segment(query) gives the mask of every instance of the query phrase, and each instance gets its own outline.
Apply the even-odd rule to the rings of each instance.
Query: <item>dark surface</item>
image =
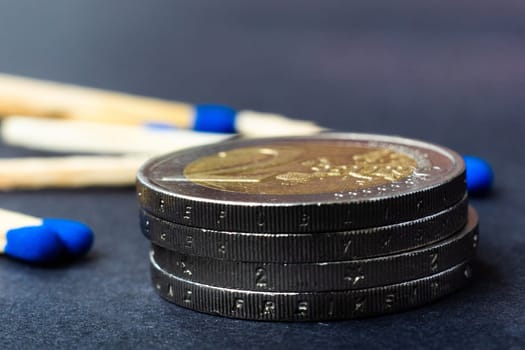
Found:
[[[497,186],[492,196],[471,201],[480,214],[481,241],[475,281],[470,287],[432,305],[399,314],[355,321],[327,323],[258,323],[208,316],[174,306],[160,299],[149,284],[148,243],[139,231],[138,208],[133,189],[70,190],[0,193],[1,206],[35,215],[80,219],[93,227],[97,236],[93,252],[82,262],[59,268],[34,268],[4,258],[0,259],[0,347],[5,348],[312,348],[445,348],[520,348],[525,346],[525,221],[524,210],[525,146],[525,6],[522,1],[430,1],[357,3],[345,1],[117,1],[12,1],[0,0],[0,71],[114,89],[191,102],[218,102],[308,119],[339,130],[395,134],[440,143],[463,153],[484,157],[494,166]],[[1,147],[1,156],[26,156],[40,153]]]

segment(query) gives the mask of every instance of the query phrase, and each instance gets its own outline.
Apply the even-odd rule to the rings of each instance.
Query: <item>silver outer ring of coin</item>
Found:
[[[152,245],[153,256],[158,266],[163,270],[175,276],[192,282],[231,289],[258,291],[303,292],[317,292],[361,289],[393,284],[420,278],[443,271],[474,256],[478,242],[478,219],[474,209],[470,208],[468,222],[464,229],[444,241],[419,249],[397,254],[365,259],[331,262],[291,264],[259,262],[238,262],[186,255]]]
[[[413,221],[370,229],[364,229],[355,231],[275,234],[267,233],[244,233],[211,230],[181,225],[160,219],[142,210],[140,216],[142,232],[153,244],[188,255],[235,261],[252,262],[283,262],[287,263],[326,262],[375,257],[418,248],[437,242],[450,236],[461,229],[467,223],[468,199],[466,194],[459,203],[436,214]]]
[[[185,150],[152,159],[143,165],[137,175],[137,195],[141,207],[157,217],[183,225],[226,231],[277,233],[340,231],[375,227],[408,221],[427,216],[446,209],[461,200],[466,190],[464,161],[457,153],[446,148],[419,141],[397,137],[363,134],[337,134],[327,133],[310,136],[264,139],[239,139]],[[186,165],[199,158],[241,147],[267,146],[271,143],[296,143],[321,140],[348,142],[358,145],[393,149],[414,157],[421,168],[408,177],[385,186],[366,188],[359,192],[286,195],[251,194],[216,190],[196,184],[184,177],[183,172]]]
[[[267,321],[316,321],[360,318],[402,311],[432,302],[449,294],[466,285],[472,277],[471,264],[468,260],[442,272],[416,280],[381,287],[357,290],[306,293],[292,292],[288,293],[278,292],[258,292],[228,289],[190,282],[170,274],[159,268],[154,259],[150,255],[152,283],[158,294],[163,298],[180,306],[204,313],[234,318]]]

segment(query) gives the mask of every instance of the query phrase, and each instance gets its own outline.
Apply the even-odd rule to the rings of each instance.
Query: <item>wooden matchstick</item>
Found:
[[[132,186],[135,182],[136,173],[140,166],[149,158],[140,154],[136,156],[79,156],[61,157],[0,159],[0,190],[26,189],[59,188],[100,187],[109,186]]]
[[[170,102],[152,98],[135,96],[128,94],[66,84],[19,77],[4,74],[0,74],[0,115],[34,115],[38,116],[131,124],[144,123],[154,120],[158,122],[172,123],[182,128],[191,128],[192,106],[184,103]]]
[[[124,154],[141,153],[154,155],[191,147],[217,142],[230,138],[233,134],[199,132],[195,131],[178,129],[174,130],[158,130],[142,126],[111,124],[77,120],[63,120],[18,116],[12,116],[4,119],[0,130],[2,139],[6,144],[33,149],[56,152],[77,152],[111,154],[120,153]]]

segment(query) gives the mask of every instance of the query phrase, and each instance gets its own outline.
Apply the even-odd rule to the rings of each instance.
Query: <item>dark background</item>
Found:
[[[525,346],[525,240],[523,206],[525,107],[525,2],[517,0],[439,1],[231,1],[133,1],[129,0],[53,1],[0,0],[0,72],[75,83],[189,102],[218,102],[244,109],[256,109],[313,121],[338,130],[394,134],[427,140],[488,159],[495,168],[496,188],[492,196],[471,201],[480,213],[482,233],[476,279],[471,287],[429,306],[394,315],[354,321],[326,323],[259,323],[214,317],[179,308],[160,299],[150,285],[147,259],[148,243],[139,230],[134,189],[55,190],[0,193],[0,206],[39,216],[65,217],[86,222],[96,231],[96,242],[89,258],[62,268],[35,268],[4,258],[0,258],[0,347],[5,348],[215,348],[403,348],[519,348]],[[2,146],[0,156],[27,156],[44,154]]]

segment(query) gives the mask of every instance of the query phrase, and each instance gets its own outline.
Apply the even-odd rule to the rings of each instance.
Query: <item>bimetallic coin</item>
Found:
[[[320,134],[314,136],[262,139],[242,139],[185,150],[150,160],[140,170],[137,176],[138,199],[143,209],[155,216],[178,224],[222,231],[281,233],[342,231],[383,226],[418,219],[446,209],[461,200],[466,190],[464,164],[460,156],[451,150],[423,142],[396,137],[360,134]]]
[[[381,256],[409,250],[428,245],[446,238],[459,231],[467,222],[468,199],[466,195],[461,201],[453,206],[433,215],[403,223],[369,229],[338,232],[293,233],[256,233],[220,231],[181,225],[160,219],[143,210],[140,214],[142,232],[155,245],[187,255],[206,257],[225,260],[251,262],[280,262],[293,263],[337,261]]]
[[[287,292],[255,292],[215,287],[189,281],[163,271],[151,256],[151,269],[152,283],[161,297],[180,306],[201,312],[234,318],[269,321],[319,321],[357,318],[397,312],[429,303],[455,291],[468,283],[472,274],[470,262],[465,261],[445,271],[412,281],[374,288],[355,290],[324,292]]]
[[[473,257],[478,243],[478,219],[474,209],[470,208],[468,222],[464,229],[445,240],[433,245],[403,253],[373,258],[332,262],[296,263],[238,262],[186,255],[152,245],[153,258],[161,269],[173,275],[190,281],[218,287],[257,291],[302,292],[348,290],[382,286],[420,278],[443,271]]]

